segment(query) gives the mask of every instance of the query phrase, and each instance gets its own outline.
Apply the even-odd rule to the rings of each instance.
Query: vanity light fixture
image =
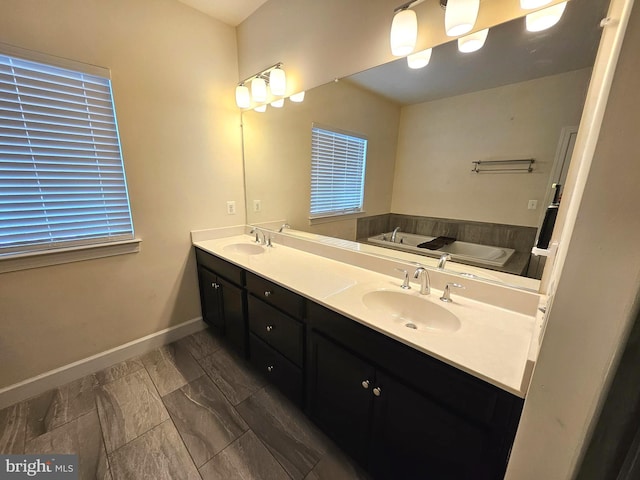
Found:
[[[270,105],[275,108],[282,108],[284,105],[284,98],[280,98],[280,99],[273,101]]]
[[[255,77],[251,82],[251,94],[254,101],[260,103],[266,101],[267,97],[267,85],[265,79],[261,77]]]
[[[430,48],[425,50],[418,52],[414,54],[410,54],[407,58],[407,62],[410,69],[419,69],[424,67],[428,65],[432,54],[432,48]]]
[[[486,40],[489,30],[488,28],[466,36],[458,38],[458,50],[463,53],[467,53],[474,52],[482,48]]]
[[[445,11],[445,29],[448,36],[458,36],[466,34],[472,30],[476,22],[479,12],[480,0],[447,0]]]
[[[303,102],[305,95],[305,91],[303,91],[292,95],[289,97],[292,102],[298,103]]]
[[[250,93],[248,87],[242,83],[236,87],[236,93],[235,91],[236,99],[236,103],[239,108],[249,108],[251,102]]]
[[[264,70],[253,75],[238,83],[236,87],[236,103],[238,107],[243,109],[250,108],[252,102],[259,104],[267,102],[269,95],[269,89],[274,97],[284,96],[286,92],[286,76],[282,66],[282,62],[278,62]],[[250,88],[247,86],[250,82]]]
[[[284,71],[280,67],[276,67],[275,69],[270,72],[269,77],[270,87],[271,91],[274,96],[284,96],[286,92],[286,76]]]
[[[531,13],[526,16],[526,29],[530,32],[537,32],[545,30],[553,26],[558,23],[562,16],[568,2],[563,2],[541,10]]]
[[[267,107],[267,105],[265,104],[261,105],[260,105],[254,108],[254,111],[258,112],[263,113],[266,111]]]
[[[393,56],[405,56],[411,53],[415,48],[417,40],[418,25],[417,18],[416,12],[408,8],[415,2],[411,2],[395,9],[390,34],[390,43]]]

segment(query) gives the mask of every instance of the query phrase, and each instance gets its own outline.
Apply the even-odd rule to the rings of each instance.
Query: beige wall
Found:
[[[244,212],[239,115],[231,96],[237,77],[235,30],[173,0],[3,0],[0,4],[0,41],[18,46],[110,68],[136,235],[143,239],[140,253],[4,274],[0,274],[0,388],[13,383],[100,352],[176,324],[198,317],[200,312],[194,260],[191,253],[189,230],[244,223],[244,214],[226,216],[225,200],[237,200],[239,212]]]
[[[392,204],[391,211],[397,213],[538,227],[545,207],[544,201],[562,127],[578,125],[591,73],[591,68],[566,73],[458,96],[403,107],[401,113]],[[529,174],[475,174],[471,172],[474,160],[527,159],[535,159],[534,171]],[[528,200],[538,200],[538,210],[528,210]]]
[[[341,81],[330,83],[307,92],[304,102],[297,104],[287,101],[283,109],[270,108],[264,113],[250,111],[243,114],[243,127],[247,201],[249,205],[248,222],[253,223],[284,219],[295,229],[355,240],[356,216],[326,223],[315,223],[309,226],[309,211],[311,160],[311,127],[314,122],[330,127],[362,134],[368,138],[364,209],[367,215],[386,213],[390,211],[395,155],[400,109],[396,104],[358,88],[348,82]],[[261,200],[261,212],[253,212],[253,200]]]

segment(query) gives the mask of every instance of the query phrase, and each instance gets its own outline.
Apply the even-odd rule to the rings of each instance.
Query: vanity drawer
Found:
[[[201,265],[232,282],[239,286],[244,286],[244,270],[241,268],[233,264],[200,249],[196,247],[196,259],[198,264]]]
[[[250,337],[250,362],[261,372],[278,388],[289,398],[298,405],[302,405],[303,381],[302,370],[289,361],[261,340],[251,332]]]
[[[295,318],[302,319],[304,310],[304,299],[298,295],[272,282],[251,273],[247,273],[247,287],[248,291],[257,297],[287,313]]]
[[[303,337],[303,324],[253,296],[249,296],[248,302],[249,320],[250,330],[268,344],[274,348],[298,366],[302,366],[303,351],[302,353]]]

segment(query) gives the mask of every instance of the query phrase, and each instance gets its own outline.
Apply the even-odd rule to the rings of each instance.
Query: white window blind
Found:
[[[366,159],[367,139],[356,134],[320,127],[313,125],[312,130],[311,203],[310,210],[311,217],[317,217],[337,215],[361,211],[363,206],[364,182]]]
[[[0,255],[81,245],[133,239],[133,229],[110,80],[104,77],[0,54]]]

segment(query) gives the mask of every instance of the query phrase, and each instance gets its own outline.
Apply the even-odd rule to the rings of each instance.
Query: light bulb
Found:
[[[391,27],[390,38],[391,51],[394,56],[404,56],[410,54],[415,48],[417,40],[417,35],[418,27],[416,14],[413,10],[405,9],[397,12],[394,16]]]
[[[478,50],[482,48],[486,40],[489,30],[490,29],[485,29],[463,37],[457,39],[458,44],[458,48],[460,52],[467,53],[473,52]]]
[[[266,101],[267,97],[267,88],[265,80],[263,78],[255,77],[251,82],[251,94],[253,98],[254,102],[261,103]]]
[[[568,2],[564,2],[541,10],[531,13],[526,16],[526,29],[531,32],[537,32],[548,29],[558,23],[562,16]]]
[[[520,0],[520,3],[521,9],[525,9],[525,10],[537,8],[541,7],[550,3],[553,0]]]
[[[279,108],[283,107],[284,103],[284,98],[280,98],[280,99],[274,101],[270,104],[272,107]]]
[[[305,91],[303,91],[298,93],[297,93],[289,97],[292,102],[297,102],[295,103],[303,102],[305,95]]]
[[[432,53],[432,48],[430,48],[425,50],[412,54],[407,57],[407,61],[409,68],[414,69],[419,69],[427,66],[430,60]]]
[[[286,89],[286,76],[284,70],[277,68],[270,72],[269,76],[269,80],[271,92],[274,96],[284,96]]]
[[[248,87],[243,84],[237,86],[235,94],[236,96],[236,103],[239,108],[248,108],[250,105],[250,96]]]
[[[458,36],[463,35],[472,30],[476,22],[479,10],[480,0],[448,0],[445,11],[445,29],[448,36]]]
[[[265,104],[258,106],[253,109],[257,112],[258,112],[262,113],[266,111],[267,107],[267,105]]]

